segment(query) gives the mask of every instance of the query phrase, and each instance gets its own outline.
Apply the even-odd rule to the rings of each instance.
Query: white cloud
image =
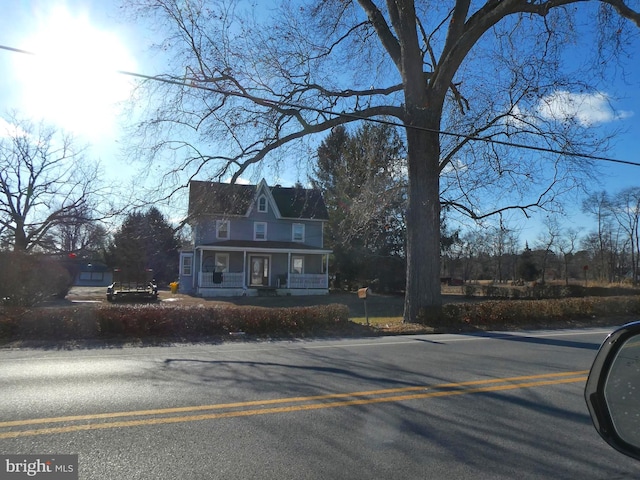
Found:
[[[538,103],[536,110],[541,117],[550,120],[557,120],[562,121],[574,119],[582,126],[587,127],[610,122],[627,118],[633,115],[632,111],[615,110],[612,105],[610,97],[605,93],[600,92],[594,93],[574,93],[562,90],[560,90],[542,98]]]
[[[0,137],[10,137],[10,133],[12,125],[2,118],[0,116]]]
[[[524,109],[517,105],[513,106],[509,115],[506,120],[507,125],[517,128],[523,128],[527,125],[537,125],[541,119],[554,121],[563,121],[574,120],[583,127],[590,127],[625,119],[633,116],[634,112],[626,110],[617,110],[613,107],[611,98],[604,92],[590,93],[573,93],[563,90],[559,90],[542,98],[529,110]]]
[[[28,133],[18,126],[9,122],[4,119],[0,117],[0,137],[10,138],[14,138],[19,137],[28,136]]]
[[[529,114],[528,114],[526,110],[522,110],[518,105],[514,105],[511,110],[510,114],[507,116],[506,121],[507,125],[517,128],[524,128],[528,124],[535,123],[535,119]]]
[[[468,164],[458,158],[453,158],[444,168],[441,173],[445,175],[457,172],[465,172],[469,170]]]
[[[236,179],[235,184],[248,185],[252,185],[253,183],[249,180],[242,177],[238,177],[240,178]],[[231,183],[232,176],[227,178],[223,180],[223,183]]]

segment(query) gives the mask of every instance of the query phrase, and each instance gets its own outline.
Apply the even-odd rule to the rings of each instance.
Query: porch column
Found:
[[[202,287],[201,286],[201,278],[203,263],[203,249],[200,249],[199,267],[198,270],[198,279],[197,284],[198,282],[198,288]]]
[[[192,289],[194,289],[195,290],[197,282],[195,268],[195,260],[197,259],[198,253],[198,248],[194,248],[194,257],[192,260],[192,267],[191,265],[192,271]]]
[[[327,289],[329,288],[328,274],[329,262],[329,254],[325,254],[325,281]]]
[[[243,271],[242,269],[243,275],[243,282],[242,280],[243,289],[247,290],[247,281],[246,283],[247,276],[246,263],[247,257],[247,253],[245,249],[243,252]]]

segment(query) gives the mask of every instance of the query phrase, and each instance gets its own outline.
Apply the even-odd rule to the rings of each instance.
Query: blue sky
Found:
[[[116,17],[117,11],[109,1],[64,1],[0,0],[0,44],[39,53],[36,57],[0,50],[0,111],[3,115],[14,110],[20,115],[36,121],[42,119],[74,134],[78,144],[91,146],[87,157],[125,166],[125,161],[117,156],[121,139],[121,104],[129,98],[132,84],[129,78],[115,74],[115,70],[137,70],[143,66],[136,58],[143,52],[132,47],[141,45],[142,36],[133,29],[122,23]],[[70,57],[62,52],[70,50],[74,53]]]
[[[0,49],[0,113],[14,109],[32,118],[42,117],[74,132],[80,140],[91,145],[90,156],[109,166],[108,173],[127,183],[137,167],[119,150],[123,142],[121,126],[127,122],[117,104],[126,101],[131,90],[130,78],[112,74],[112,70],[128,70],[151,75],[163,73],[163,58],[153,56],[148,47],[152,36],[147,28],[127,22],[115,2],[108,0],[0,0],[0,44],[27,50],[46,52],[53,60],[36,62],[33,58]],[[600,87],[600,96],[579,99],[580,111],[574,113],[579,119],[621,131],[606,157],[640,163],[640,62],[638,58],[625,64],[625,81],[620,74],[614,83]],[[600,167],[600,184],[593,186],[594,191],[604,189],[612,192],[640,184],[640,167],[601,162]],[[285,168],[272,172],[270,168],[263,169],[267,182],[288,184],[305,179],[298,168]],[[574,207],[566,222],[579,226],[587,221]],[[523,225],[523,234],[531,241],[539,224],[534,221]],[[57,54],[67,49],[70,44],[76,54],[70,62]],[[560,95],[553,104],[566,106],[568,101],[577,99]],[[640,37],[636,36],[629,50],[640,52]]]

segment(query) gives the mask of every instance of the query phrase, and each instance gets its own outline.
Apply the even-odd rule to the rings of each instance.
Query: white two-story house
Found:
[[[322,196],[318,190],[296,187],[286,188],[279,186],[269,187],[263,179],[258,185],[246,185],[196,181],[190,181],[189,208],[189,223],[192,228],[193,249],[181,251],[180,261],[180,291],[206,297],[248,295],[271,293],[286,295],[328,294],[328,264],[330,251],[323,246],[324,226],[328,219],[327,209]]]

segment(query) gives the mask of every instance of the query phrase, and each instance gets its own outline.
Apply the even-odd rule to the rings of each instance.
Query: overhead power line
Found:
[[[252,100],[258,100],[264,103],[299,110],[305,110],[332,116],[342,117],[403,128],[407,128],[435,133],[445,136],[449,136],[471,141],[477,141],[510,147],[585,159],[640,167],[640,162],[619,159],[577,152],[570,152],[544,147],[540,147],[499,140],[493,138],[474,136],[458,133],[432,129],[416,126],[408,126],[401,123],[382,119],[366,117],[343,112],[336,112],[326,109],[277,100],[266,99],[252,96],[242,92],[233,92],[191,82],[169,78],[162,76],[157,76],[122,70],[116,70],[115,73],[144,80],[155,81],[185,87],[203,90],[218,94]],[[35,52],[25,50],[9,46],[0,45],[0,49],[27,55],[38,56]]]

